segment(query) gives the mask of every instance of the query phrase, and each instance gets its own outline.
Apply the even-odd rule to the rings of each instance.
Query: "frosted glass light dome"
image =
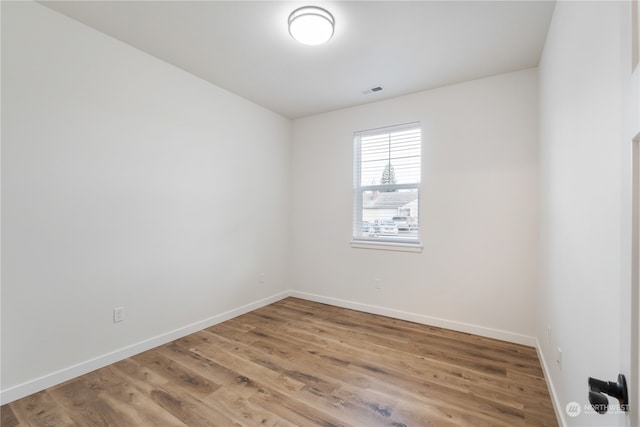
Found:
[[[306,6],[294,10],[290,15],[288,20],[289,34],[296,40],[306,45],[319,45],[327,42],[333,36],[335,20],[331,14],[324,9],[313,6]]]

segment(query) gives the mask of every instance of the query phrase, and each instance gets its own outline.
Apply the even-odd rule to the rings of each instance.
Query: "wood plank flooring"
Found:
[[[558,426],[535,349],[529,347],[292,298],[283,300],[1,407],[2,427],[29,426],[342,426],[366,427],[389,426]]]

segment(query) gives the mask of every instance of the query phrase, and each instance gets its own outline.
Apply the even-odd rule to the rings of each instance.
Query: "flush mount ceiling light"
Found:
[[[289,34],[296,40],[306,45],[319,45],[326,42],[333,36],[335,21],[333,17],[327,10],[313,6],[306,6],[293,10],[288,19]]]

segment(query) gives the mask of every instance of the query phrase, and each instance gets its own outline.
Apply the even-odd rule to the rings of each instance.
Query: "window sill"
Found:
[[[386,242],[364,241],[357,241],[354,240],[350,242],[351,248],[393,251],[406,252],[421,253],[423,249],[423,245],[416,243],[400,243]]]

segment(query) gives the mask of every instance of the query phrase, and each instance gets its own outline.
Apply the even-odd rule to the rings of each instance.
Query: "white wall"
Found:
[[[621,2],[557,2],[540,67],[540,152],[541,198],[540,307],[537,334],[549,380],[555,391],[557,405],[566,425],[585,426],[625,425],[628,421],[624,415],[609,414],[605,416],[583,413],[577,417],[568,417],[564,409],[569,402],[578,402],[583,410],[588,401],[587,378],[591,376],[607,380],[616,380],[623,356],[620,352],[623,326],[629,320],[620,314],[622,292],[629,280],[629,228],[629,195],[630,141],[625,141],[622,134],[623,106],[621,91],[622,62],[621,39]],[[557,347],[562,348],[562,364],[556,364]],[[547,331],[548,325],[553,329],[550,340]]]
[[[30,2],[2,2],[2,388],[4,401],[105,361],[116,352],[157,336],[167,337],[193,323],[203,321],[287,290],[290,121],[41,6]],[[126,321],[112,324],[112,307],[125,306]],[[265,284],[258,285],[259,273],[265,272]]]
[[[291,285],[301,295],[337,304],[365,309],[531,344],[535,333],[538,228],[537,107],[537,70],[530,69],[306,118],[294,120],[292,135],[292,206]],[[423,253],[405,253],[351,248],[352,188],[352,132],[420,120],[423,130],[423,182],[420,204]],[[374,278],[381,278],[382,289],[374,290]]]
[[[638,177],[630,177],[628,185],[623,186],[623,190],[630,196],[622,199],[628,201],[622,206],[627,208],[627,212],[633,209],[630,205],[633,201],[638,208],[640,205],[640,66],[633,58],[633,50],[637,51],[635,58],[640,58],[640,6],[639,2],[628,2],[623,8],[622,52],[632,52],[631,56],[622,57],[623,83],[622,92],[626,108],[625,123],[625,129],[626,133],[623,137],[623,156],[628,161],[630,154],[635,156]],[[628,225],[623,224],[623,239],[625,229],[630,230],[627,241],[622,241],[632,248],[627,262],[623,264],[623,269],[627,267],[628,275],[622,279],[627,279],[631,286],[623,290],[622,299],[622,319],[631,319],[628,325],[623,325],[622,332],[622,372],[629,373],[629,392],[630,402],[640,402],[640,252],[640,211],[636,211],[628,221]],[[630,425],[640,426],[640,404],[630,405]],[[631,145],[633,149],[626,148],[629,140],[634,141]],[[627,74],[629,69],[633,69],[631,75]],[[627,169],[626,176],[632,175]]]

